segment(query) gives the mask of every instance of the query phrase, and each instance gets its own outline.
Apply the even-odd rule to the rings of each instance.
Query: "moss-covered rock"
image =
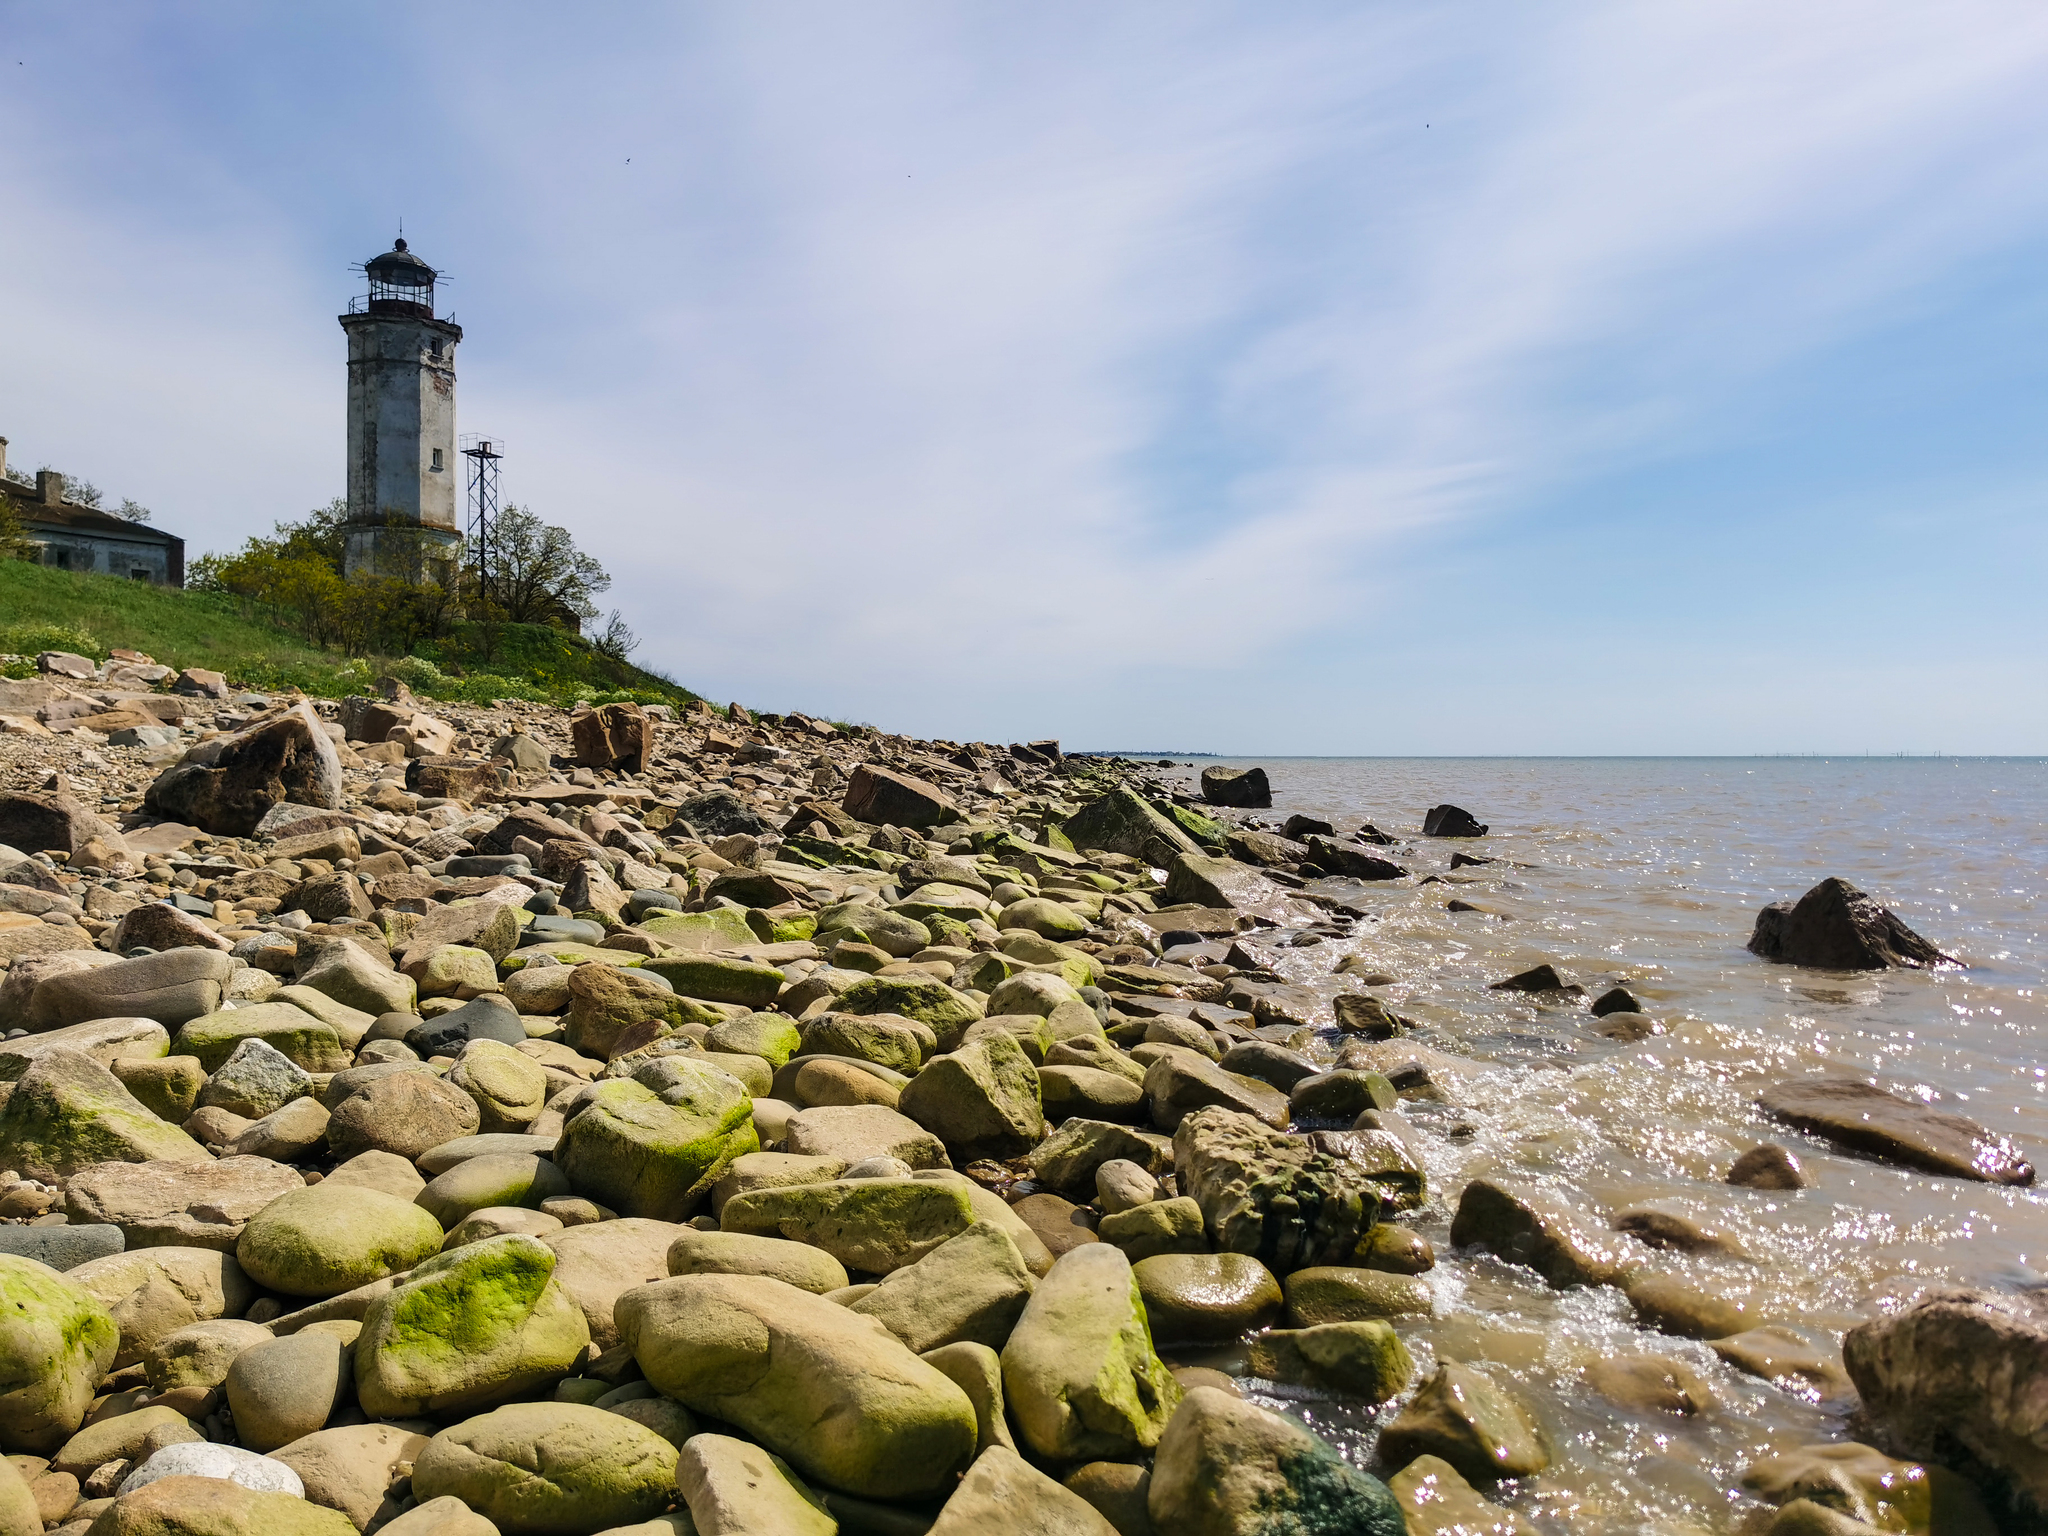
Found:
[[[840,993],[837,1004],[839,1011],[852,1014],[897,1014],[925,1024],[942,1035],[955,1026],[963,1026],[983,1016],[984,1010],[975,1000],[935,979],[901,976],[867,976]]]
[[[758,1012],[735,1017],[712,1027],[704,1042],[706,1051],[756,1056],[776,1067],[784,1065],[801,1045],[801,1034],[794,1022],[784,1015],[771,1012]]]
[[[4,1105],[0,1105],[0,1164],[40,1181],[54,1182],[101,1162],[211,1162],[206,1150],[177,1127],[163,1123],[102,1065],[80,1052],[57,1047],[30,1059],[0,1053],[0,1085],[12,1081]]]
[[[1481,1373],[1464,1365],[1444,1363],[1382,1434],[1381,1456],[1398,1465],[1420,1455],[1438,1455],[1474,1483],[1527,1476],[1543,1470],[1551,1459],[1532,1420],[1517,1401]]]
[[[957,1161],[1014,1157],[1034,1147],[1046,1134],[1037,1073],[1022,1046],[1008,1033],[992,1033],[929,1061],[899,1094],[899,1111],[940,1138]]]
[[[677,1449],[670,1441],[623,1415],[581,1404],[529,1403],[505,1406],[435,1434],[414,1464],[412,1490],[422,1504],[439,1497],[455,1497],[509,1536],[586,1536],[651,1519],[674,1499]]]
[[[1249,1358],[1252,1372],[1270,1380],[1337,1391],[1375,1403],[1385,1402],[1406,1389],[1414,1374],[1414,1362],[1391,1326],[1382,1320],[1328,1323],[1302,1330],[1270,1330],[1254,1341]]]
[[[619,1327],[649,1383],[691,1409],[736,1425],[812,1479],[860,1497],[892,1499],[920,1497],[942,1488],[973,1453],[979,1429],[971,1402],[947,1376],[920,1360],[879,1322],[853,1314],[829,1300],[764,1277],[699,1274],[638,1288],[620,1299]]]
[[[599,964],[577,964],[572,971],[569,984],[570,1008],[565,1022],[564,1043],[580,1054],[602,1060],[664,1036],[693,1015],[674,991],[655,980],[623,967]]]
[[[10,1453],[48,1453],[69,1438],[78,1428],[103,1376],[111,1369],[119,1348],[119,1328],[106,1307],[85,1288],[33,1261],[0,1254],[0,1449]]]
[[[736,1080],[718,1070],[671,1055],[659,1063],[671,1084],[660,1093],[637,1079],[615,1079],[597,1084],[566,1126],[554,1159],[576,1192],[624,1215],[671,1221],[686,1220],[697,1212],[710,1190],[736,1157],[760,1149],[749,1096]]]
[[[355,1346],[355,1385],[363,1411],[376,1418],[400,1418],[477,1407],[499,1402],[576,1370],[590,1347],[590,1333],[579,1305],[552,1279],[557,1257],[546,1244],[524,1235],[504,1235],[472,1243],[421,1262],[392,1291],[371,1303]]]
[[[222,1476],[165,1476],[117,1497],[89,1527],[94,1536],[354,1536],[355,1528],[347,1516],[287,1493],[252,1490]]]
[[[1068,818],[1059,826],[1074,847],[1119,853],[1144,860],[1150,866],[1167,867],[1177,855],[1201,852],[1198,843],[1155,807],[1127,787],[1118,785]]]
[[[489,1153],[467,1158],[435,1177],[415,1198],[415,1203],[428,1213],[445,1229],[452,1229],[473,1212],[506,1206],[538,1210],[544,1201],[571,1193],[570,1182],[552,1160],[528,1152]]]
[[[725,1231],[777,1236],[818,1247],[849,1269],[884,1275],[915,1261],[974,1224],[977,1211],[966,1184],[911,1178],[848,1180],[754,1189],[726,1200],[720,1220]]]
[[[373,1189],[323,1183],[284,1195],[253,1216],[239,1238],[235,1253],[247,1275],[269,1289],[291,1296],[327,1297],[407,1269],[440,1249],[444,1233],[438,1221],[412,1202]]]
[[[1285,1530],[1324,1536],[1403,1536],[1405,1526],[1400,1506],[1383,1483],[1347,1465],[1328,1444],[1298,1424],[1215,1388],[1201,1387],[1190,1392],[1161,1439],[1148,1492],[1148,1511],[1156,1529],[1180,1536],[1259,1536],[1263,1532]]]
[[[183,1024],[172,1042],[172,1054],[198,1057],[209,1073],[217,1072],[245,1039],[263,1041],[308,1072],[333,1073],[350,1067],[352,1059],[334,1028],[289,1002],[267,1002],[206,1015]]]
[[[786,979],[778,968],[740,959],[710,955],[684,955],[646,961],[641,970],[664,977],[681,996],[757,1009],[771,1007]]]

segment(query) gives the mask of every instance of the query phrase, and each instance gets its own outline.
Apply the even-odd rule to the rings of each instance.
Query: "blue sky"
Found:
[[[2048,90],[2048,12],[2029,4],[1138,5],[80,5],[0,4],[0,429],[16,462],[53,464],[148,504],[196,550],[226,547],[341,490],[347,267],[387,246],[400,218],[468,335],[459,357],[461,426],[507,440],[506,494],[568,527],[608,565],[647,662],[712,695],[944,736],[1268,753],[2048,752]]]

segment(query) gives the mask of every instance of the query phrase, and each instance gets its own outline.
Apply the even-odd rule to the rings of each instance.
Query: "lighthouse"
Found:
[[[369,291],[338,318],[348,340],[347,477],[348,530],[343,569],[348,576],[383,575],[415,580],[442,579],[460,562],[463,542],[458,512],[455,398],[455,351],[463,330],[434,314],[436,270],[411,253],[401,236],[390,250],[363,263]]]

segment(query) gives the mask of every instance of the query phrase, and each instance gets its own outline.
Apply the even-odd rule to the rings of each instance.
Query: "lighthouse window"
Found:
[[[440,472],[443,468],[443,449],[437,448],[432,451],[432,470]]]
[[[443,354],[443,343],[441,338],[435,338],[430,341],[430,353],[433,358],[440,359]]]

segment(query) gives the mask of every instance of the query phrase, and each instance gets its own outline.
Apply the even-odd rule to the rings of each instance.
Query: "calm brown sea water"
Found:
[[[1829,1343],[1863,1317],[1954,1282],[2002,1288],[2048,1285],[2048,1191],[1995,1188],[1841,1157],[1762,1116],[1754,1099],[1772,1081],[1807,1074],[1853,1075],[1968,1115],[2014,1138],[2048,1177],[2048,760],[1750,759],[1539,760],[1260,759],[1274,785],[1273,825],[1299,810],[1350,831],[1364,820],[1411,841],[1394,856],[1420,873],[1444,873],[1459,848],[1510,862],[1457,873],[1470,884],[1389,885],[1354,940],[1285,952],[1290,979],[1336,988],[1329,972],[1349,952],[1400,978],[1378,994],[1423,1026],[1417,1039],[1469,1062],[1446,1085],[1464,1115],[1420,1114],[1436,1197],[1418,1225],[1439,1247],[1436,1316],[1399,1325],[1424,1372],[1437,1357],[1478,1365],[1528,1404],[1551,1441],[1552,1467],[1503,1494],[1550,1530],[1734,1529],[1755,1506],[1736,1491],[1741,1468],[1774,1450],[1850,1438],[1842,1405],[1808,1402],[1724,1366],[1705,1345],[1644,1331],[1614,1289],[1552,1293],[1526,1271],[1448,1252],[1448,1217],[1465,1180],[1496,1169],[1548,1181],[1603,1214],[1652,1199],[1733,1236],[1751,1260],[1682,1261],[1699,1279]],[[1861,885],[1969,968],[1935,973],[1821,974],[1760,962],[1744,950],[1757,908],[1833,874]],[[1638,1350],[1675,1354],[1707,1378],[1722,1405],[1691,1418],[1621,1411],[1584,1382],[1589,1361]],[[1588,1015],[1486,990],[1487,984],[1548,959],[1592,990],[1624,982],[1669,1032],[1639,1044],[1617,1045],[1592,1032]],[[1251,1390],[1304,1416],[1365,1466],[1396,1404],[1378,1413],[1250,1381]],[[1819,1186],[1793,1195],[1732,1188],[1721,1181],[1736,1154],[1767,1138],[1797,1149]],[[1425,808],[1442,800],[1464,805],[1493,829],[1478,845],[1416,838]],[[1501,915],[1448,914],[1454,894]]]

